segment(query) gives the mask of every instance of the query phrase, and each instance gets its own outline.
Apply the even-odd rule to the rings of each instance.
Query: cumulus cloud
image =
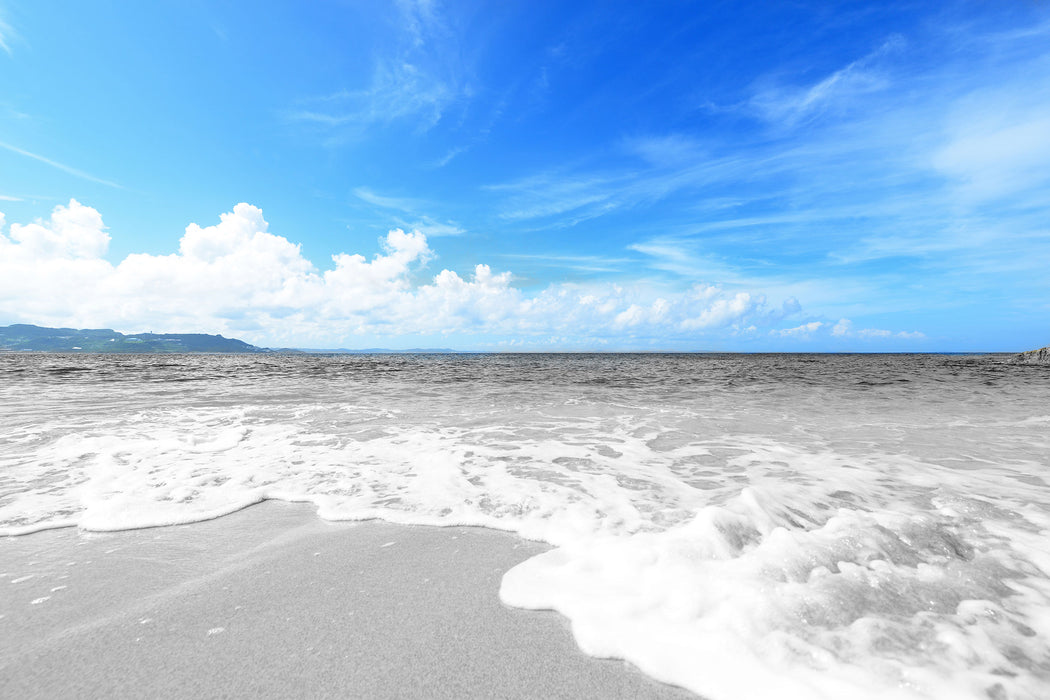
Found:
[[[16,253],[28,258],[98,258],[106,252],[110,239],[103,226],[101,216],[93,209],[82,205],[73,198],[68,206],[58,206],[52,213],[50,222],[46,224],[39,220],[27,225],[13,224],[10,230],[11,240],[18,245],[10,246],[5,252]]]
[[[262,344],[322,345],[352,343],[355,335],[390,336],[457,333],[538,343],[551,338],[596,345],[633,339],[693,341],[724,334],[750,334],[802,309],[793,297],[774,307],[760,294],[700,284],[683,291],[611,284],[556,284],[528,293],[514,286],[514,274],[479,263],[466,275],[447,268],[425,277],[426,265],[435,257],[423,232],[393,229],[381,241],[381,251],[369,259],[357,253],[335,254],[325,270],[303,257],[300,246],[270,231],[261,209],[241,202],[212,226],[188,225],[175,252],[165,255],[133,254],[114,264],[105,258],[111,238],[99,212],[74,200],[55,208],[48,219],[10,226],[5,235],[0,214],[0,316],[6,320],[83,327],[113,327],[124,330],[197,331],[232,334]]]
[[[756,308],[758,301],[746,292],[740,292],[730,299],[724,298],[714,299],[708,307],[701,310],[697,315],[687,318],[681,322],[681,327],[685,330],[689,330],[724,326],[734,321],[738,321]],[[700,291],[702,297],[710,297],[717,293],[717,289],[710,287]]]

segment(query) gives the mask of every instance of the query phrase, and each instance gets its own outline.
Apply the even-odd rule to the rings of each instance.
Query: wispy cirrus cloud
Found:
[[[375,192],[371,189],[366,187],[358,187],[353,190],[354,196],[365,202],[384,209],[406,212],[413,212],[424,206],[422,200],[412,198],[383,195]]]
[[[0,148],[4,149],[17,154],[43,163],[75,177],[99,184],[118,189],[125,189],[120,185],[112,181],[97,177],[91,174],[31,152],[0,141]]]
[[[694,239],[669,236],[658,236],[642,242],[630,244],[627,248],[642,254],[647,257],[646,263],[651,267],[689,279],[698,280],[719,281],[725,283],[735,283],[740,279],[740,273],[737,267],[709,253],[705,253],[699,243]]]
[[[777,75],[758,81],[732,114],[718,117],[732,123],[728,131],[658,133],[621,139],[604,157],[551,169],[490,188],[506,222],[550,229],[608,220],[616,227],[628,216],[637,237],[625,247],[642,255],[641,266],[666,275],[805,299],[809,310],[829,319],[872,313],[906,313],[915,307],[948,309],[1010,297],[1003,284],[1025,299],[1046,289],[1045,261],[1050,259],[1050,118],[1050,24],[1004,36],[975,25],[935,27],[927,41],[890,36],[872,51],[810,82],[792,83]],[[881,336],[855,331],[849,337],[859,339]],[[964,47],[946,56],[941,47]]]
[[[748,108],[763,119],[781,126],[791,127],[827,112],[841,112],[854,106],[863,98],[891,87],[893,83],[879,63],[882,59],[903,49],[906,41],[899,35],[891,35],[877,48],[866,55],[832,72],[813,84],[803,85],[779,84],[767,77],[746,104]]]
[[[456,46],[456,37],[445,24],[436,4],[427,0],[402,0],[396,3],[398,30],[391,44],[381,44],[373,58],[368,84],[362,87],[338,89],[323,95],[303,98],[298,106],[285,112],[286,119],[324,129],[336,142],[346,138],[359,138],[370,128],[410,123],[412,130],[419,133],[428,131],[441,121],[451,106],[470,97],[472,89],[469,73]]]
[[[9,55],[13,55],[10,45],[10,40],[15,34],[13,29],[10,24],[6,21],[2,13],[2,9],[0,9],[0,49]]]
[[[443,156],[427,164],[427,166],[436,169],[443,168],[455,159],[455,158],[469,150],[469,147],[463,146],[458,146],[449,149]]]
[[[705,144],[696,138],[680,133],[672,133],[663,135],[632,136],[621,141],[621,149],[640,157],[654,166],[666,166],[676,164],[694,164],[705,156],[706,151]]]
[[[1050,84],[1043,84],[1043,94],[1024,93],[1011,87],[989,89],[969,96],[958,105],[949,117],[944,144],[933,154],[932,165],[951,180],[957,190],[957,200],[972,206],[992,201],[1022,196],[1035,190],[1044,192],[1050,181],[1050,120],[1047,110],[1050,105]],[[1050,71],[1050,60],[1043,61],[1043,70]],[[1046,204],[1050,199],[1040,196],[1041,203]]]
[[[599,216],[620,206],[615,190],[609,190],[604,183],[593,179],[580,181],[544,179],[540,182],[533,178],[533,184],[521,183],[489,188],[493,190],[515,190],[500,214],[501,219],[515,221],[541,219],[569,215],[571,221],[578,222],[584,218]]]
[[[460,88],[451,82],[437,78],[420,65],[395,61],[381,61],[375,66],[370,86],[362,89],[338,91],[322,97],[308,99],[306,108],[289,111],[286,116],[291,120],[332,128],[339,127],[352,127],[362,130],[370,126],[383,125],[411,118],[417,130],[425,131],[439,122],[448,106],[462,94]]]
[[[487,185],[483,189],[501,195],[502,200],[497,204],[500,218],[509,221],[529,221],[533,224],[555,228],[575,225],[588,220],[641,206],[651,205],[680,192],[693,190],[741,175],[740,169],[747,164],[735,156],[713,157],[638,167],[637,163],[627,166],[591,168],[570,167],[527,176],[513,181]],[[656,152],[665,147],[657,143],[650,149],[634,140],[628,151],[633,154],[648,149],[648,157],[656,157]]]
[[[413,198],[392,196],[379,194],[367,187],[358,187],[352,191],[356,198],[381,210],[389,217],[392,213],[394,223],[405,228],[421,231],[429,237],[456,236],[463,234],[467,231],[452,221],[442,221],[424,212],[433,208],[431,203]]]
[[[633,258],[598,255],[572,255],[505,253],[498,256],[502,258],[540,265],[545,268],[558,268],[590,273],[609,273],[622,272],[626,267],[637,263]]]

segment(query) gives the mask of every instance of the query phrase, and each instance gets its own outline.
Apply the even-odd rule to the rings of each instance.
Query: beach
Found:
[[[7,697],[137,697],[600,698],[690,698],[692,693],[653,681],[622,661],[593,659],[578,650],[566,620],[553,612],[515,610],[499,603],[500,578],[512,566],[550,547],[484,528],[404,526],[375,521],[355,523],[323,521],[310,505],[265,502],[219,519],[187,525],[98,534],[65,528],[0,539],[0,625],[0,683]]]

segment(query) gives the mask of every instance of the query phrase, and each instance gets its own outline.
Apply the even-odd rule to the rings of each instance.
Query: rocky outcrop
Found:
[[[1018,355],[1018,361],[1029,364],[1050,364],[1050,346],[1039,349],[1025,352]]]

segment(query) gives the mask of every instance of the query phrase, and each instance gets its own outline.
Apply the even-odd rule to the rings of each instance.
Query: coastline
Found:
[[[6,633],[0,641],[0,684],[17,697],[248,696],[487,698],[696,698],[690,692],[654,681],[622,661],[594,659],[579,652],[565,619],[554,613],[511,609],[498,600],[500,577],[515,564],[550,548],[507,533],[479,528],[404,526],[382,522],[344,523],[322,521],[308,505],[268,501],[218,519],[189,525],[106,533],[59,529],[0,539],[0,617]]]

